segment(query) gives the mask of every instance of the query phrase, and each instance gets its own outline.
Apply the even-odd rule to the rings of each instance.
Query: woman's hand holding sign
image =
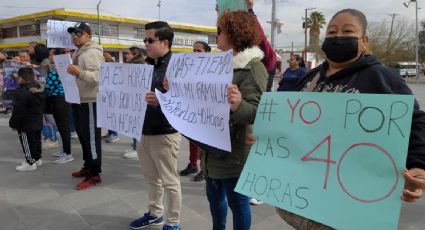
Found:
[[[409,170],[405,170],[403,175],[404,175],[406,181],[401,199],[404,201],[409,202],[414,202],[422,197],[425,187],[425,170],[417,168],[413,168]]]
[[[229,101],[231,111],[234,112],[238,109],[241,103],[241,94],[236,85],[233,84],[228,87],[228,103]]]

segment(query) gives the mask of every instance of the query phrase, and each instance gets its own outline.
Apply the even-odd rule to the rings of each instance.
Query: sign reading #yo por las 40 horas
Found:
[[[217,53],[177,53],[173,54],[168,66],[166,74],[169,86],[169,90],[165,93],[155,91],[162,110],[167,119],[174,128],[183,134],[193,139],[217,148],[230,151],[231,149],[229,125],[230,109],[227,98],[227,88],[231,84],[233,76],[233,56],[232,51]]]
[[[99,91],[97,97],[97,116],[98,127],[102,127],[136,139],[140,141],[141,137],[147,105],[145,98],[146,94],[151,88],[153,69],[153,65],[139,64],[102,63],[101,70],[101,75],[99,83]]]
[[[338,229],[397,229],[401,205],[400,198],[404,184],[403,171],[405,167],[412,118],[414,97],[410,95],[386,95],[319,93],[279,93],[264,93],[258,108],[254,127],[255,143],[251,148],[250,154],[239,180],[235,191],[264,201],[272,205]]]

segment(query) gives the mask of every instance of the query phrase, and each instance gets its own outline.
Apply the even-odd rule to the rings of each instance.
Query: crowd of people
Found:
[[[182,135],[166,120],[154,90],[168,91],[165,73],[172,54],[171,50],[174,32],[167,22],[161,21],[150,22],[145,25],[146,37],[144,41],[146,50],[136,47],[130,47],[125,56],[125,63],[154,65],[151,91],[146,94],[145,99],[148,104],[140,143],[133,139],[132,148],[123,153],[124,158],[139,159],[142,172],[148,184],[148,203],[146,213],[129,224],[131,229],[139,229],[154,225],[162,225],[165,230],[181,229],[180,221],[182,202],[180,176],[195,174],[194,180],[206,182],[206,198],[209,204],[214,230],[226,229],[227,211],[229,207],[233,215],[233,229],[243,230],[251,228],[250,201],[257,204],[261,202],[234,191],[252,145],[256,141],[251,132],[261,95],[271,89],[269,77],[274,75],[276,57],[254,13],[252,0],[246,0],[248,11],[223,12],[217,19],[217,48],[222,51],[233,50],[233,78],[226,97],[230,105],[231,151],[224,157],[218,157],[190,142],[189,165],[179,173],[177,167]],[[10,128],[18,133],[26,161],[16,167],[16,171],[32,171],[41,166],[43,124],[48,123],[45,114],[52,114],[53,119],[62,140],[62,148],[55,163],[65,163],[74,160],[71,151],[72,125],[75,130],[82,148],[84,164],[82,168],[72,173],[73,177],[82,178],[75,189],[83,190],[102,182],[102,138],[111,143],[118,141],[118,134],[111,129],[103,138],[97,125],[96,94],[99,84],[101,62],[114,62],[113,58],[100,45],[93,41],[91,28],[84,22],[68,28],[74,44],[78,49],[73,51],[59,48],[49,49],[41,44],[35,44],[11,60],[26,65],[17,72],[17,83],[21,86],[12,92],[13,110],[10,120]],[[288,61],[289,67],[280,79],[278,91],[361,93],[390,94],[413,94],[405,82],[367,52],[368,38],[366,33],[367,21],[364,13],[353,9],[346,9],[336,13],[329,23],[322,48],[327,60],[312,70],[306,70],[302,57],[293,54]],[[415,102],[406,169],[404,175],[406,182],[401,199],[407,202],[413,202],[422,197],[425,186],[425,114]],[[54,64],[53,56],[72,52],[72,63],[67,68],[68,73],[75,76],[80,95],[81,104],[68,104],[64,98],[64,90]],[[277,208],[277,213],[288,223],[297,229],[333,229],[328,226]],[[37,65],[48,69],[45,81],[37,81],[34,69]],[[206,42],[200,41],[193,45],[193,52],[210,52],[211,48]],[[0,60],[6,59],[5,54],[0,54]],[[164,195],[168,202],[164,203]]]

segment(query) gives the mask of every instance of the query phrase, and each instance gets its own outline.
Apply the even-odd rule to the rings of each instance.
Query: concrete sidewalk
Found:
[[[9,131],[8,124],[8,116],[0,114],[0,230],[19,230],[23,229],[40,230],[83,230],[94,229],[111,230],[128,229],[128,223],[137,217],[143,214],[147,207],[147,186],[141,172],[138,160],[122,159],[122,153],[131,146],[131,139],[121,136],[121,140],[111,144],[102,142],[103,156],[103,164],[102,183],[88,190],[82,191],[75,190],[75,186],[80,180],[71,177],[70,173],[82,167],[82,153],[78,140],[73,140],[72,149],[75,161],[64,164],[52,164],[56,158],[50,156],[59,149],[46,149],[43,153],[43,165],[33,172],[16,172],[14,168],[24,160],[16,133]],[[183,198],[182,219],[182,226],[184,230],[212,229],[211,218],[208,204],[205,194],[205,182],[196,182],[192,181],[193,176],[181,178]],[[282,221],[275,213],[274,208],[267,205],[262,205],[257,207],[252,207],[253,229],[293,229],[286,225]],[[179,160],[179,169],[185,168],[188,162],[188,142],[183,139]],[[228,229],[232,229],[231,213],[229,210]]]

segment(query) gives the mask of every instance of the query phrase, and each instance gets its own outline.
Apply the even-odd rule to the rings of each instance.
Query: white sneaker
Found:
[[[37,169],[37,167],[36,163],[35,163],[31,165],[29,164],[26,161],[24,162],[20,165],[16,167],[16,171],[33,171]]]
[[[60,155],[59,159],[56,160],[52,163],[59,164],[70,162],[74,160],[73,156],[71,154],[67,155],[65,154],[61,156]]]
[[[255,199],[256,198],[251,198],[249,202],[250,202],[251,205],[259,205],[263,204],[263,201]]]
[[[78,136],[76,132],[75,131],[70,133],[72,134],[70,135],[71,137],[71,139],[78,139]]]
[[[65,156],[65,154],[61,148],[58,152],[51,153],[53,154],[50,156],[55,157],[62,157],[64,154]]]
[[[58,141],[52,141],[48,139],[46,140],[42,143],[42,148],[45,149],[53,148],[58,147]]]
[[[123,155],[124,158],[129,159],[138,159],[138,154],[136,150],[130,149],[126,151]]]
[[[40,159],[35,162],[36,166],[42,166],[43,162],[42,163],[42,159]]]

